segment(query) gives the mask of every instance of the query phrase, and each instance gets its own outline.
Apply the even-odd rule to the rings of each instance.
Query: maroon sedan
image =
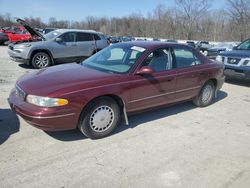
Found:
[[[9,102],[13,110],[32,125],[43,130],[53,131],[74,129],[78,127],[83,134],[90,138],[100,138],[109,135],[115,128],[118,124],[122,116],[128,125],[127,114],[155,107],[188,100],[193,100],[194,104],[201,107],[209,105],[224,82],[223,64],[210,60],[189,46],[180,44],[157,42],[129,42],[116,44],[104,49],[86,60],[80,64],[73,64],[61,65],[31,72],[18,80],[15,87],[11,93],[9,98]]]

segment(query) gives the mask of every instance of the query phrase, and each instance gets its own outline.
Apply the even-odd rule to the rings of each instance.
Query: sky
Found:
[[[12,17],[18,17],[22,18],[31,16],[35,18],[40,17],[43,21],[47,22],[50,17],[54,17],[58,20],[80,21],[85,19],[87,16],[91,16],[100,17],[104,16],[109,18],[114,17],[121,17],[130,15],[133,13],[139,13],[145,16],[154,9],[157,5],[162,4],[168,7],[175,7],[175,1],[173,0],[114,0],[0,0],[0,14],[10,13]],[[212,8],[217,9],[222,7],[226,0],[219,0],[221,1],[214,0],[212,4]]]

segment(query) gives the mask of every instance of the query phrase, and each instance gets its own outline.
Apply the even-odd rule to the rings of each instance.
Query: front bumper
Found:
[[[224,72],[225,76],[230,77],[236,77],[250,79],[250,67],[245,66],[243,67],[244,66],[237,67],[235,66],[225,65],[225,69]]]
[[[11,59],[17,62],[25,63],[25,64],[29,65],[30,59],[29,59],[25,57],[23,57],[23,54],[19,52],[17,52],[11,49],[8,49],[8,53]]]
[[[80,113],[78,113],[74,110],[72,109],[59,107],[57,108],[49,108],[39,107],[28,103],[24,101],[16,94],[15,90],[12,90],[8,99],[9,104],[12,110],[22,117],[24,120],[33,126],[40,129],[47,131],[55,131],[68,130],[75,129],[77,126]]]

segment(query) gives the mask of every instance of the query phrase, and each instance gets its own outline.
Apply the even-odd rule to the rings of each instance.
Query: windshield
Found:
[[[82,66],[86,66],[97,70],[114,73],[123,74],[128,72],[135,63],[137,60],[146,49],[138,46],[129,45],[129,44],[125,45],[121,45],[117,44],[119,45],[113,45],[102,50],[96,54],[87,59],[81,63]]]
[[[244,41],[240,44],[239,45],[237,48],[239,50],[250,50],[250,39]]]
[[[56,31],[52,31],[44,35],[44,38],[47,40],[51,40],[55,38],[61,34],[61,32]]]

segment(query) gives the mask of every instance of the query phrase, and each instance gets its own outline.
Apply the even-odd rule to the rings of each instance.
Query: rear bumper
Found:
[[[69,130],[74,129],[77,127],[78,121],[79,113],[78,113],[72,109],[66,108],[45,108],[36,106],[28,103],[24,101],[16,95],[15,90],[13,90],[10,95],[8,99],[9,104],[12,110],[13,111],[19,115],[27,122],[31,125],[37,128],[47,131],[54,131]]]
[[[230,66],[226,65],[225,68],[224,73],[226,77],[236,77],[241,78],[250,79],[250,67],[244,66],[246,67],[240,67]]]

